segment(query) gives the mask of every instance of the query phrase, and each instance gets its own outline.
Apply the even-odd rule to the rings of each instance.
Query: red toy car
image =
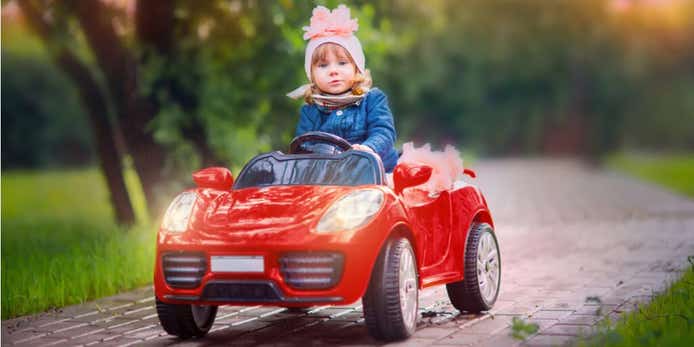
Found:
[[[476,187],[466,184],[433,196],[415,188],[430,179],[432,167],[401,163],[393,171],[394,190],[386,185],[382,162],[372,153],[352,150],[344,139],[325,133],[308,133],[293,140],[288,154],[277,152],[258,155],[243,168],[235,182],[229,170],[222,168],[207,168],[192,175],[198,187],[179,194],[167,210],[158,234],[154,280],[158,317],[167,333],[183,338],[204,336],[212,326],[219,305],[268,305],[288,307],[305,307],[330,304],[343,305],[362,299],[365,321],[371,335],[382,340],[405,339],[414,332],[418,315],[418,290],[444,283],[453,306],[462,311],[475,312],[489,310],[497,299],[500,281],[500,256],[491,216],[484,197]],[[465,170],[472,178],[475,172]]]

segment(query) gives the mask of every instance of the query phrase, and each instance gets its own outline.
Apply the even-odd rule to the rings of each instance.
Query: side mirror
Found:
[[[400,163],[395,168],[393,172],[394,188],[396,194],[400,195],[405,188],[419,185],[428,181],[432,174],[432,167],[425,165],[421,165],[410,163]]]
[[[230,190],[233,183],[233,177],[231,173],[227,168],[219,167],[209,167],[193,173],[193,179],[197,186],[201,188],[210,188],[220,190]]]

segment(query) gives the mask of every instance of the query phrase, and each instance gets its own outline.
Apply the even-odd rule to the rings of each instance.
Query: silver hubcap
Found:
[[[402,253],[400,258],[399,275],[399,289],[401,310],[405,324],[408,330],[413,328],[416,321],[417,305],[418,296],[417,293],[418,289],[415,264],[413,255],[410,247],[406,247]]]
[[[210,314],[212,307],[207,305],[191,305],[191,310],[194,321],[197,327],[202,327],[208,322]]]
[[[489,303],[493,301],[497,295],[500,272],[499,257],[496,242],[491,233],[489,232],[484,232],[480,239],[478,246],[477,269],[478,282],[481,294],[485,302]]]

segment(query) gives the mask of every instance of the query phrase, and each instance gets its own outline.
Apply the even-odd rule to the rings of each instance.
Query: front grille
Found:
[[[207,265],[206,256],[201,253],[190,253],[178,252],[172,253],[164,254],[162,260],[163,271],[167,284],[172,287],[179,288],[194,288],[199,286],[202,278],[206,271]]]
[[[344,261],[344,256],[339,253],[317,252],[307,252],[303,253],[290,253],[283,255],[280,259],[280,271],[285,282],[292,288],[309,290],[320,289],[327,289],[335,286],[341,277]]]
[[[203,291],[201,300],[218,301],[254,302],[277,302],[282,300],[277,291],[269,282],[245,282],[222,281],[218,282],[211,282],[206,285]]]

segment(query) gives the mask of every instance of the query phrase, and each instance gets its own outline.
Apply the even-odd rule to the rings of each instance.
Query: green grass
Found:
[[[637,310],[626,315],[616,322],[602,321],[598,333],[591,337],[580,340],[577,346],[694,346],[694,263],[681,279],[673,283],[667,291],[655,297],[649,304],[642,306]],[[660,185],[694,198],[694,154],[647,154],[621,153],[608,157],[605,164],[609,167]],[[689,258],[690,263],[694,262],[694,255]]]
[[[682,278],[676,282],[664,293],[656,297],[650,303],[631,313],[624,316],[616,322],[605,321],[601,323],[599,333],[589,338],[579,341],[577,345],[582,347],[605,346],[678,346],[685,347],[694,346],[694,265],[687,270]]]
[[[97,169],[84,169],[80,170],[32,172],[2,172],[2,319],[9,318],[82,302],[151,283],[153,267],[155,239],[155,229],[144,218],[144,205],[141,193],[136,190],[134,201],[140,223],[128,230],[115,226],[104,180]],[[136,187],[135,174],[127,173],[129,188]]]
[[[672,190],[686,195],[690,197],[694,197],[694,153],[682,154],[651,154],[621,153],[607,157],[607,165],[612,168],[622,171],[645,180],[660,184]]]

